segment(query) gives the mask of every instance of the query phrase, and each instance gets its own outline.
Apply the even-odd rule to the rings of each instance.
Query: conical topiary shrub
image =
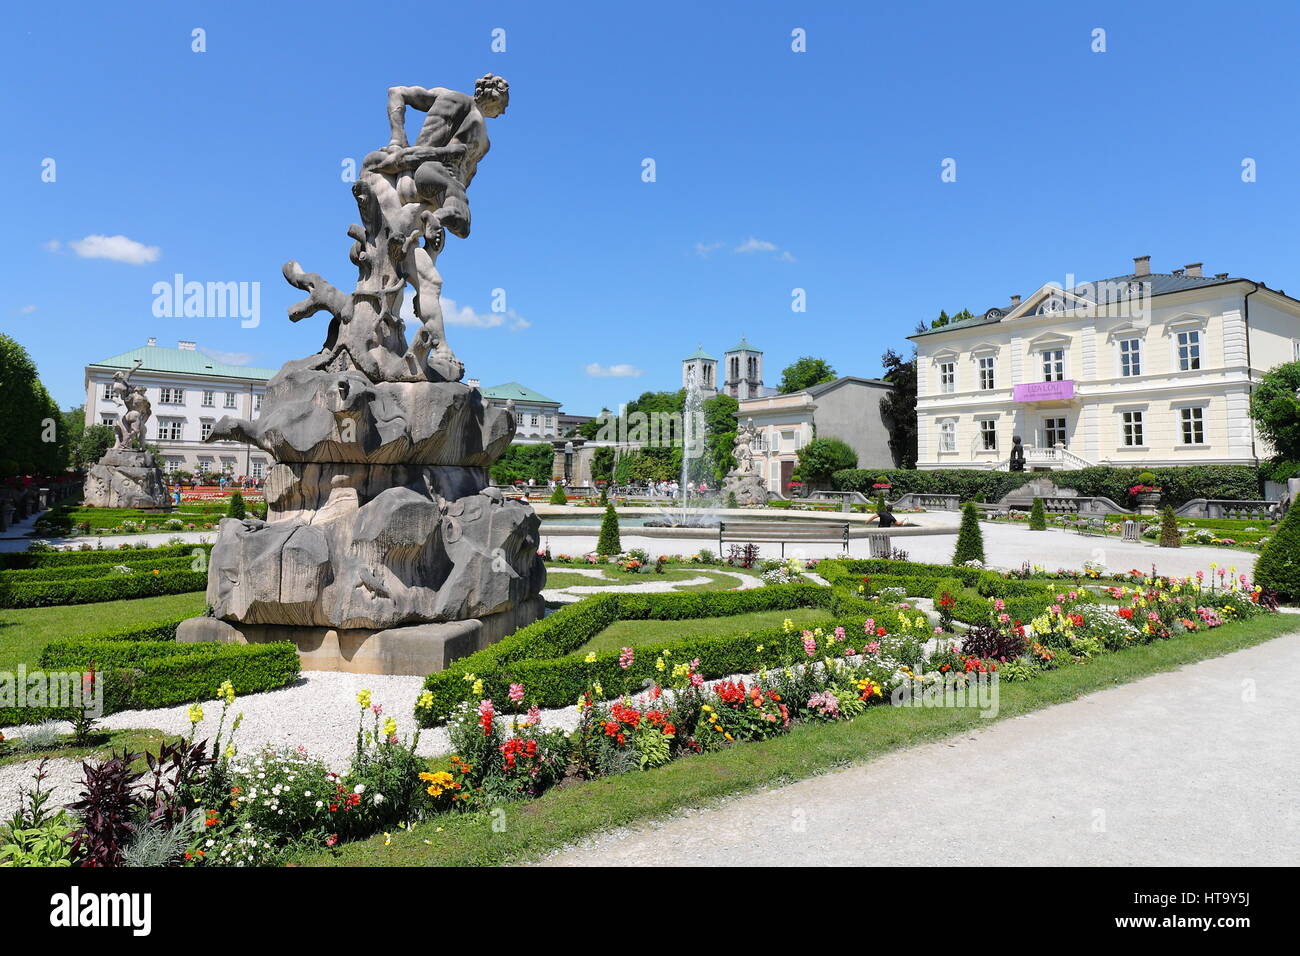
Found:
[[[1046,514],[1042,498],[1034,497],[1028,525],[1029,529],[1035,531],[1046,530],[1047,526]]]
[[[973,560],[983,562],[985,558],[982,534],[979,522],[979,513],[974,501],[968,501],[963,507],[960,527],[952,564],[959,566]]]
[[[1289,601],[1300,601],[1300,504],[1292,504],[1276,532],[1265,545],[1254,565],[1254,579],[1256,583],[1275,590],[1280,598]]]
[[[244,499],[240,491],[237,488],[232,494],[228,508],[227,516],[231,518],[242,519],[246,518],[246,509]]]
[[[567,504],[567,496],[563,484],[557,483],[550,497],[550,504],[555,505],[563,505]]]
[[[1162,514],[1158,546],[1168,548],[1178,548],[1181,543],[1181,534],[1178,529],[1175,515],[1171,506],[1166,506]]]
[[[616,555],[622,552],[618,518],[613,505],[608,503],[603,516],[596,550],[598,555]]]

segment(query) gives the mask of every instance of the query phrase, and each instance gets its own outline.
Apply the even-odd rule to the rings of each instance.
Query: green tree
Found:
[[[1256,583],[1275,590],[1281,599],[1294,602],[1300,600],[1300,504],[1293,503],[1284,517],[1277,531],[1265,545],[1254,565],[1254,578]]]
[[[0,334],[0,421],[0,479],[26,474],[52,475],[67,470],[69,439],[64,417],[39,379],[36,367],[25,349],[9,336]]]
[[[547,443],[519,443],[510,445],[503,454],[491,467],[491,478],[496,484],[507,485],[519,481],[526,481],[531,478],[538,482],[544,483],[551,478],[554,458],[554,447]]]
[[[1277,366],[1262,377],[1251,397],[1250,414],[1256,423],[1260,434],[1274,447],[1277,459],[1295,461],[1300,460],[1300,399],[1296,396],[1300,387],[1300,360]]]
[[[72,467],[83,470],[98,462],[115,442],[115,433],[111,427],[97,424],[84,428],[71,448],[70,461]]]
[[[1178,548],[1181,543],[1181,534],[1178,528],[1176,518],[1172,506],[1166,506],[1162,514],[1158,546],[1168,548]]]
[[[828,483],[831,475],[838,470],[855,468],[857,464],[857,453],[845,442],[835,437],[815,438],[798,450],[799,465],[798,469],[803,481],[820,484]]]
[[[963,507],[959,532],[952,560],[952,565],[961,566],[972,560],[983,562],[985,558],[984,547],[978,509],[973,501],[968,501]]]
[[[549,503],[553,505],[563,505],[567,504],[567,498],[566,491],[562,483],[557,482],[552,492]]]
[[[917,379],[915,349],[910,360],[905,361],[900,354],[888,348],[880,360],[884,371],[883,378],[894,388],[880,399],[880,412],[890,430],[889,443],[895,466],[907,469],[915,468],[918,453],[917,430]]]
[[[597,554],[603,556],[620,554],[622,550],[618,518],[613,504],[608,504],[605,509],[600,529],[597,546]]]
[[[232,493],[228,508],[227,517],[239,519],[243,519],[247,516],[245,502],[240,490],[236,489]]]
[[[778,391],[783,394],[793,393],[813,386],[836,380],[838,376],[833,367],[823,359],[809,356],[803,356],[784,369]]]
[[[1032,504],[1028,526],[1029,530],[1036,531],[1046,530],[1047,524],[1045,510],[1043,501],[1041,497],[1035,497]]]

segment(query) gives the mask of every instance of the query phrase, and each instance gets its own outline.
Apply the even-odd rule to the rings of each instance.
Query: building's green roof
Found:
[[[516,382],[510,382],[499,385],[479,388],[485,398],[539,404],[552,404],[558,407],[561,403],[547,397],[536,391]]]
[[[743,336],[739,343],[728,350],[728,353],[737,352],[752,352],[762,354],[762,350],[757,349],[748,342],[746,337]]]
[[[195,376],[216,376],[266,381],[275,374],[276,370],[226,364],[196,350],[151,346],[145,346],[91,364],[92,366],[110,368],[131,368],[140,360],[142,371],[154,371]]]
[[[695,353],[686,357],[683,361],[689,361],[697,359],[701,359],[715,362],[717,361],[714,357],[703,351],[702,346],[698,347]]]

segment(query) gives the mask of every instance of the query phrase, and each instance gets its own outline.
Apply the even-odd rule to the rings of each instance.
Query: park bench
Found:
[[[720,522],[718,528],[719,552],[723,550],[723,542],[746,543],[780,543],[781,555],[784,559],[786,544],[823,543],[841,543],[845,553],[849,548],[849,522],[789,519],[761,520],[744,520],[725,520]]]

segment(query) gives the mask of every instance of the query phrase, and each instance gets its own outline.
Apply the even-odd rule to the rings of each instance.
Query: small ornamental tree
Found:
[[[726,499],[726,507],[729,509],[735,509],[739,507],[737,496],[734,491],[728,491]]]
[[[1178,528],[1176,518],[1172,507],[1167,505],[1162,514],[1159,538],[1159,547],[1174,548],[1181,546],[1181,534]]]
[[[620,554],[622,551],[618,519],[617,514],[612,504],[607,504],[603,516],[597,546],[597,554],[603,556]]]
[[[237,488],[232,494],[228,508],[227,516],[231,518],[242,519],[246,518],[247,514],[244,499],[240,491]]]
[[[1254,565],[1254,577],[1257,584],[1275,590],[1281,599],[1289,601],[1300,601],[1300,504],[1292,504],[1273,537],[1266,543]]]
[[[550,504],[555,505],[563,505],[567,504],[567,496],[563,484],[557,483],[550,497]]]
[[[960,528],[952,561],[954,565],[961,566],[972,560],[984,561],[985,557],[982,533],[979,522],[979,512],[974,502],[968,501],[963,507]]]
[[[1046,530],[1047,526],[1046,515],[1042,497],[1034,497],[1028,525],[1029,530],[1037,531]]]

